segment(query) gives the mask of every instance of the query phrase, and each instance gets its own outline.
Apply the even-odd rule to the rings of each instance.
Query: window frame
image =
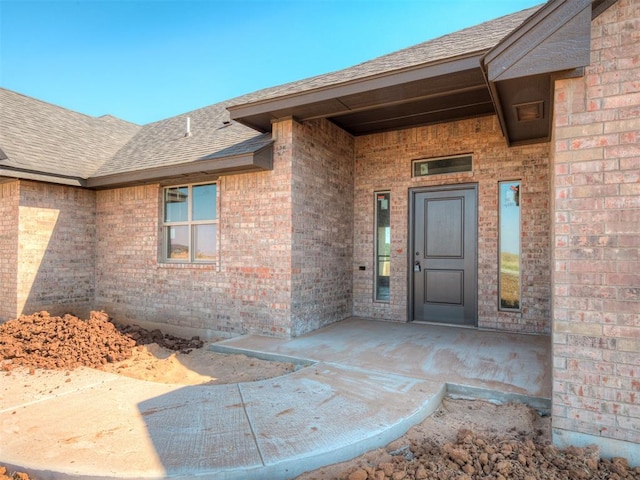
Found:
[[[512,180],[503,180],[498,182],[498,311],[517,313],[522,312],[522,210],[521,206],[522,182],[521,178]],[[517,194],[514,198],[514,202],[518,209],[517,244],[519,252],[502,252],[506,243],[506,232],[502,229],[505,227],[506,215],[503,209],[503,204],[506,200],[502,194],[503,186],[510,186],[517,183]],[[518,280],[517,291],[517,306],[510,306],[505,304],[503,294],[504,283],[503,274],[503,253],[517,254],[517,276]]]
[[[207,182],[188,183],[163,186],[161,191],[162,197],[161,227],[162,231],[162,241],[160,257],[163,263],[174,264],[216,264],[219,260],[219,240],[220,236],[219,227],[219,184],[216,180]],[[193,220],[193,188],[204,185],[215,185],[215,218],[206,220]],[[196,258],[195,254],[196,236],[193,228],[200,225],[215,225],[216,229],[215,238],[215,247],[214,258],[202,260]],[[173,221],[167,221],[167,191],[171,189],[178,189],[180,188],[187,188],[187,220]],[[170,227],[186,226],[188,231],[188,256],[186,259],[180,258],[170,258],[168,250],[169,246]]]
[[[373,293],[373,298],[374,302],[387,304],[391,303],[391,244],[391,190],[379,190],[374,192],[374,270]],[[389,284],[386,288],[388,289],[388,293],[383,296],[379,290],[380,272],[379,231],[379,217],[378,200],[379,195],[386,195],[389,224],[389,252],[388,265],[389,271],[387,276],[389,280]]]
[[[464,154],[439,157],[414,159],[411,164],[411,177],[417,179],[422,178],[426,178],[441,175],[452,175],[464,173],[472,173],[474,165],[474,158],[473,154],[470,153]],[[469,164],[467,168],[466,164],[457,166],[451,166],[443,171],[428,172],[430,164],[435,164],[439,162],[456,161],[460,160],[460,161],[468,159]],[[417,173],[416,170],[418,165],[427,167],[427,173]]]

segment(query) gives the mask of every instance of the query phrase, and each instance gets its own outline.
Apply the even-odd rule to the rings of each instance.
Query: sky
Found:
[[[544,0],[184,0],[0,0],[0,86],[51,103],[92,116],[109,114],[137,124],[144,124],[170,117],[261,89],[345,68],[400,49],[539,4]]]

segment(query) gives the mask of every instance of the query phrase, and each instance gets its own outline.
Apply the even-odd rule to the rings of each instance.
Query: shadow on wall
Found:
[[[70,313],[86,318],[93,304],[94,286],[95,226],[95,203],[83,201],[62,202],[54,207],[57,190],[49,189],[41,195],[30,195],[27,201],[31,205],[23,205],[23,198],[19,207],[17,276],[17,316],[46,310],[55,315]],[[63,187],[63,198],[88,196],[84,191]]]

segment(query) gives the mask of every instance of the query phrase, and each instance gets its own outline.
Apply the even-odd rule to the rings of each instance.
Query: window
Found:
[[[217,232],[218,228],[217,209],[217,185],[213,183],[170,187],[164,188],[163,218],[164,243],[163,247],[165,260],[185,263],[198,262],[211,262],[217,260]]]
[[[521,233],[520,218],[520,181],[515,181],[499,182],[499,221],[500,225],[499,232],[499,292],[500,310],[520,310],[521,283],[520,254],[520,237]]]
[[[413,161],[412,168],[413,177],[429,176],[433,175],[453,173],[464,172],[468,172],[472,171],[472,155],[463,155],[465,156],[460,156],[441,158],[436,159],[418,160]]]
[[[390,256],[391,252],[390,229],[390,192],[376,192],[375,197],[376,221],[375,238],[375,301],[390,302]]]

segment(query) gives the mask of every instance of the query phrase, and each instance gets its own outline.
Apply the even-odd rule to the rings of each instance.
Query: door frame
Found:
[[[407,323],[414,322],[414,275],[413,269],[414,265],[413,252],[415,252],[415,198],[417,194],[441,191],[450,191],[472,189],[475,191],[476,199],[476,222],[475,226],[476,232],[476,244],[471,248],[475,248],[475,255],[476,289],[478,288],[478,260],[479,240],[478,231],[479,219],[478,215],[479,203],[479,184],[475,183],[468,183],[437,185],[409,188],[408,222],[407,224],[408,228],[407,273],[407,282],[408,286],[407,293]],[[473,325],[457,326],[460,328],[478,328],[478,308],[479,298],[476,290],[475,298],[475,320]]]

